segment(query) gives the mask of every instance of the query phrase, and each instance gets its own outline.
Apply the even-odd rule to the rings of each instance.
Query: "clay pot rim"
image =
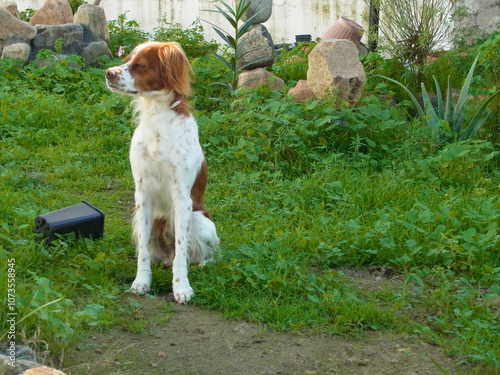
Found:
[[[358,29],[363,29],[363,26],[357,23],[357,22],[350,19],[344,16],[341,16],[339,19],[339,20],[342,19],[356,27]]]

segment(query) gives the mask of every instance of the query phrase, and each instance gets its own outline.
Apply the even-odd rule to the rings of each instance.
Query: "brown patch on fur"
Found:
[[[190,105],[186,97],[182,95],[177,93],[175,98],[172,103],[173,104],[178,103],[172,109],[175,113],[188,117],[190,116]]]
[[[165,89],[163,82],[161,80],[161,65],[157,51],[158,47],[154,45],[147,47],[137,53],[131,62],[130,69],[130,73],[134,79],[134,85],[138,91],[156,91]]]
[[[191,92],[190,79],[190,74],[192,70],[190,63],[181,46],[175,42],[169,42],[167,43],[163,43],[159,45],[158,55],[161,62],[162,72],[161,77],[166,87],[183,96],[187,96]]]
[[[208,178],[208,171],[206,159],[204,158],[200,169],[191,190],[191,197],[193,204],[193,211],[202,211],[204,216],[210,219],[212,214],[205,209],[203,196],[205,191]]]
[[[131,62],[130,72],[135,81],[136,88],[140,91],[154,91],[167,89],[185,97],[191,92],[190,79],[190,74],[192,70],[190,63],[181,46],[175,42],[168,42],[166,43],[156,43],[145,47],[136,54]],[[130,55],[125,60],[126,63],[131,59]]]
[[[154,241],[158,244],[158,248],[165,254],[166,260],[173,261],[175,254],[175,240],[173,232],[172,234],[170,223],[166,217],[159,218],[155,218],[153,224],[150,241]]]

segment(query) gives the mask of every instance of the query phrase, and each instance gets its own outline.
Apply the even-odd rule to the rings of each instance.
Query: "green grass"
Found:
[[[308,329],[351,337],[367,330],[387,330],[416,335],[421,339],[441,345],[457,359],[494,373],[500,366],[498,297],[500,293],[500,181],[499,146],[485,141],[453,144],[441,149],[433,148],[429,131],[419,122],[408,119],[405,103],[391,108],[376,95],[365,97],[356,108],[334,109],[320,102],[305,105],[290,102],[283,93],[262,89],[241,95],[232,109],[216,107],[206,92],[210,58],[199,58],[194,65],[198,75],[194,96],[202,141],[209,165],[209,184],[205,198],[222,241],[215,263],[189,269],[197,305],[224,312],[228,317],[249,319],[279,330]],[[16,261],[16,301],[18,342],[37,342],[57,356],[67,344],[74,345],[91,329],[102,329],[114,325],[128,326],[135,331],[145,330],[146,321],[137,318],[142,301],[126,293],[135,275],[134,249],[130,240],[130,219],[133,208],[133,187],[128,158],[128,147],[133,129],[128,100],[106,90],[102,69],[75,70],[62,63],[40,69],[31,65],[21,69],[11,61],[2,59],[0,69],[0,207],[0,260],[6,270],[8,258]],[[63,237],[51,245],[36,241],[32,232],[35,216],[81,202],[87,200],[106,213],[105,236],[96,241]],[[347,276],[346,269],[375,266],[392,267],[399,276],[393,287],[377,291],[360,287]],[[170,293],[171,271],[155,265],[152,295]],[[1,332],[6,332],[7,299],[0,300]],[[0,285],[7,285],[6,273],[0,271]]]

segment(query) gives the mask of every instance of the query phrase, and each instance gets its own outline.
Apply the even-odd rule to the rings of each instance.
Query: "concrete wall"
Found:
[[[496,30],[500,20],[500,0],[458,0],[455,6],[466,6],[468,9],[468,17],[456,27],[463,28],[476,28],[485,33],[491,33]]]
[[[275,43],[295,41],[295,35],[302,34],[311,34],[314,39],[321,36],[340,16],[345,16],[361,24],[368,30],[368,23],[364,21],[368,8],[363,0],[273,0],[273,10],[271,18],[264,24],[268,29]],[[202,11],[205,10],[215,10],[215,5],[220,5],[220,0],[102,0],[101,5],[105,10],[108,20],[117,19],[118,15],[127,12],[127,18],[136,20],[143,30],[151,31],[157,26],[159,17],[165,17],[168,22],[179,23],[184,27],[189,26],[198,18],[212,22],[231,32],[229,24],[219,14]],[[20,11],[28,8],[39,9],[43,4],[45,0],[16,0]],[[209,24],[202,22],[206,34],[206,38],[220,40]],[[232,5],[234,0],[226,0],[225,2]],[[86,0],[91,4],[93,0]]]
[[[341,15],[360,23],[367,31],[368,27],[368,7],[364,0],[273,0],[273,10],[271,18],[264,24],[268,29],[275,44],[282,42],[295,42],[295,35],[302,34],[311,34],[314,39],[321,36]],[[203,10],[215,10],[215,6],[220,4],[221,0],[102,0],[101,5],[105,10],[108,20],[117,19],[118,15],[127,12],[127,19],[137,20],[142,30],[151,31],[158,25],[158,19],[164,18],[171,23],[179,23],[186,28],[198,18],[202,20],[202,24],[205,30],[206,39],[214,39],[221,43],[220,39],[205,20],[214,23],[230,32],[230,27],[223,17],[216,13],[208,12]],[[500,0],[458,0],[458,5],[466,5],[469,10],[469,17],[457,27],[476,27],[485,32],[493,32],[500,21]],[[43,4],[45,0],[17,0],[19,11],[28,8],[39,9]],[[234,0],[226,0],[225,2],[232,5]],[[366,33],[362,40],[366,43]],[[86,0],[91,4],[93,0]]]

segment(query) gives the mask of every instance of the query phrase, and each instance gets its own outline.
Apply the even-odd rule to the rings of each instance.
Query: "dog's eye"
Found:
[[[133,66],[134,69],[142,69],[146,68],[146,66],[138,63],[134,63]]]

